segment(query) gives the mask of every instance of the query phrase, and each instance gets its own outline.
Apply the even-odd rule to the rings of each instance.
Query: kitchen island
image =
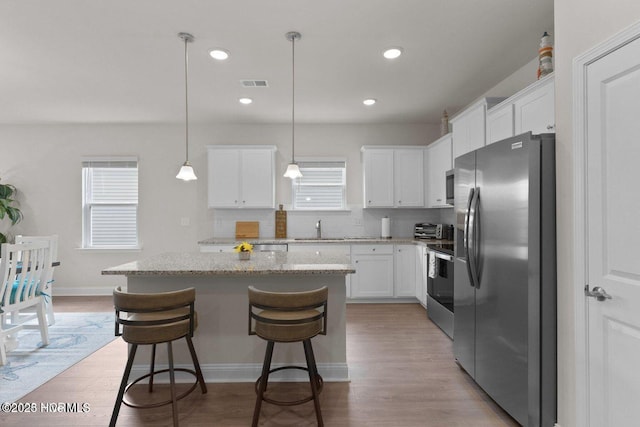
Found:
[[[236,253],[165,253],[103,270],[102,275],[123,275],[127,277],[127,291],[140,293],[161,292],[192,287],[196,289],[196,310],[198,314],[198,326],[195,334],[194,343],[206,382],[254,382],[259,376],[267,342],[255,336],[248,336],[248,286],[253,285],[260,289],[272,291],[304,291],[327,285],[329,292],[326,336],[319,335],[312,340],[319,370],[325,381],[347,381],[349,377],[346,359],[346,326],[345,322],[346,292],[346,275],[355,272],[347,255],[328,253],[253,252],[249,261],[240,261]],[[276,344],[273,358],[273,367],[291,364],[305,365],[302,344]],[[186,344],[179,342],[174,347],[176,365],[188,365],[190,361]],[[137,355],[133,374],[143,374],[148,368],[148,356]],[[287,371],[291,379],[307,380],[304,371]],[[165,351],[159,351],[159,358]]]

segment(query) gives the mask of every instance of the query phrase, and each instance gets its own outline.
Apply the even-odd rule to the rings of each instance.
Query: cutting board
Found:
[[[236,239],[259,238],[259,221],[237,221],[236,224],[235,237]]]

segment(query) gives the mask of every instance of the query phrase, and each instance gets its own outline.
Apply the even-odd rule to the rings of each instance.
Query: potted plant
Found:
[[[242,242],[234,248],[235,252],[237,252],[240,260],[248,260],[250,259],[250,255],[253,250],[253,245],[247,242]]]
[[[21,221],[23,217],[21,210],[14,205],[18,202],[12,197],[17,193],[17,189],[13,185],[7,184],[0,184],[0,221],[7,217],[11,223],[11,227]],[[0,232],[0,244],[5,243],[9,240],[7,235]]]

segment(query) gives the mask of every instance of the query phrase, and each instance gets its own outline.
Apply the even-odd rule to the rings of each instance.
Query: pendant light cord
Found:
[[[191,39],[185,35],[184,39],[185,49],[185,109],[185,128],[186,156],[186,160],[188,163],[189,145],[189,122],[188,99],[188,43]]]
[[[292,47],[292,163],[295,163],[295,40],[295,36],[291,37]]]

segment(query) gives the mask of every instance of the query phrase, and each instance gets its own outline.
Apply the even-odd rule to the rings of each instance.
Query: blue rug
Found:
[[[114,332],[114,313],[110,312],[103,313],[55,313],[56,323],[49,327],[50,344],[46,348],[42,346],[39,329],[21,330],[18,335],[19,347],[8,353],[8,364],[0,367],[0,402],[14,402],[115,339]]]

